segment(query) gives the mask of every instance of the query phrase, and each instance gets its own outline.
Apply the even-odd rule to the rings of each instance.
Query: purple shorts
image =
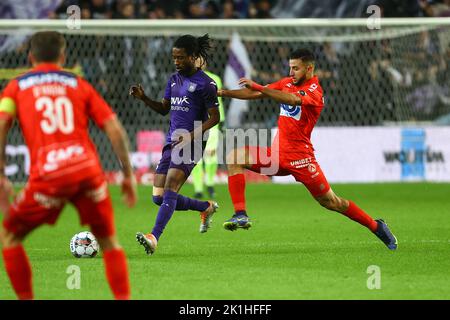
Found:
[[[191,154],[184,157],[182,150],[178,151],[173,149],[172,145],[169,144],[163,147],[161,159],[156,169],[156,174],[162,174],[166,175],[170,168],[174,168],[182,170],[185,174],[187,178],[188,177],[198,161],[201,159],[204,150],[204,146],[202,146],[201,151],[197,150],[197,155],[194,151],[194,148],[191,148]],[[172,155],[172,151],[175,153]]]

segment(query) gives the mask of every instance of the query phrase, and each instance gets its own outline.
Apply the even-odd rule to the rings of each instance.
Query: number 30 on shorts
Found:
[[[42,114],[43,118],[40,123],[41,128],[45,134],[53,134],[58,130],[65,134],[73,133],[74,127],[74,120],[73,107],[72,103],[68,98],[64,96],[59,96],[54,101],[51,97],[44,96],[37,99],[35,103],[35,107],[37,111],[45,110]]]

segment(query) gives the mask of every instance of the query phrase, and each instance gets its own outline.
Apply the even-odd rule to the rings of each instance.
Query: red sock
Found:
[[[24,249],[22,245],[6,248],[2,250],[5,268],[17,297],[21,300],[29,300],[33,299],[32,282],[32,276],[31,267],[28,258]]]
[[[127,263],[125,254],[123,249],[113,249],[111,250],[104,251],[103,256],[104,261],[105,265],[106,275],[108,281],[111,289],[114,295],[115,299],[120,300],[130,300],[130,289]]]
[[[345,213],[342,213],[345,215],[349,218],[365,226],[371,230],[373,232],[375,232],[377,228],[377,222],[370,217],[370,216],[357,206],[354,202],[350,201],[349,202],[349,206]]]
[[[235,174],[237,175],[229,176],[228,179],[228,187],[231,198],[232,201],[234,206],[235,212],[241,211],[245,211],[246,209],[245,196],[245,178],[244,174]]]

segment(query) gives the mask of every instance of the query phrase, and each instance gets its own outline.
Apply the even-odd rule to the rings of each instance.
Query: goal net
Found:
[[[221,77],[226,87],[237,86],[230,82],[229,72],[250,77],[261,84],[271,83],[289,74],[288,60],[290,51],[300,47],[310,48],[316,56],[316,72],[324,89],[325,106],[317,126],[382,126],[410,122],[445,123],[450,110],[450,23],[446,20],[432,18],[428,19],[383,19],[379,29],[368,28],[366,19],[318,20],[313,19],[232,21],[228,20],[200,21],[166,21],[104,20],[82,21],[80,29],[68,29],[65,21],[32,21],[0,20],[0,89],[4,88],[7,82],[28,68],[27,55],[29,35],[38,30],[57,30],[65,34],[68,45],[66,67],[90,81],[115,110],[126,128],[131,140],[135,166],[145,168],[157,163],[160,134],[168,129],[168,118],[158,115],[128,96],[129,85],[141,83],[149,97],[161,100],[168,77],[174,72],[171,53],[172,44],[178,36],[185,34],[202,35],[208,32],[214,42],[214,49],[208,69]],[[234,105],[230,99],[224,99],[227,127],[252,128],[275,128],[279,110],[277,103],[269,100],[251,101],[247,104]],[[9,135],[7,152],[9,165],[6,173],[15,181],[25,181],[27,161],[19,128],[16,123]],[[91,135],[98,148],[106,171],[116,171],[118,164],[104,135],[92,126]],[[147,155],[154,151],[154,158]]]

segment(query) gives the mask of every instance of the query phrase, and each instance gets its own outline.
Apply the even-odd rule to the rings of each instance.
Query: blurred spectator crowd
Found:
[[[387,17],[450,17],[450,0],[326,0],[322,1],[310,0],[160,0],[1,0],[0,5],[0,18],[47,18],[63,19],[67,18],[67,8],[72,5],[77,5],[81,10],[82,19],[231,19],[264,18],[340,18],[365,17],[369,15],[367,8],[372,5],[380,6],[382,16]],[[42,10],[42,13],[35,13]]]
[[[81,9],[82,18],[87,19],[207,19],[229,19],[293,17],[354,17],[367,15],[364,9],[373,4],[378,5],[381,9],[383,17],[413,17],[418,16],[429,17],[450,16],[450,0],[338,0],[330,1],[326,6],[323,1],[307,0],[302,1],[292,0],[64,0],[56,11],[50,14],[50,18],[66,18],[66,8],[71,5],[78,5]]]
[[[216,19],[220,18],[224,19],[247,18],[273,18],[270,11],[277,0],[173,0],[64,0],[58,8],[54,12],[50,14],[50,18],[67,18],[66,8],[71,5],[78,5],[81,9],[82,18],[87,19]]]

